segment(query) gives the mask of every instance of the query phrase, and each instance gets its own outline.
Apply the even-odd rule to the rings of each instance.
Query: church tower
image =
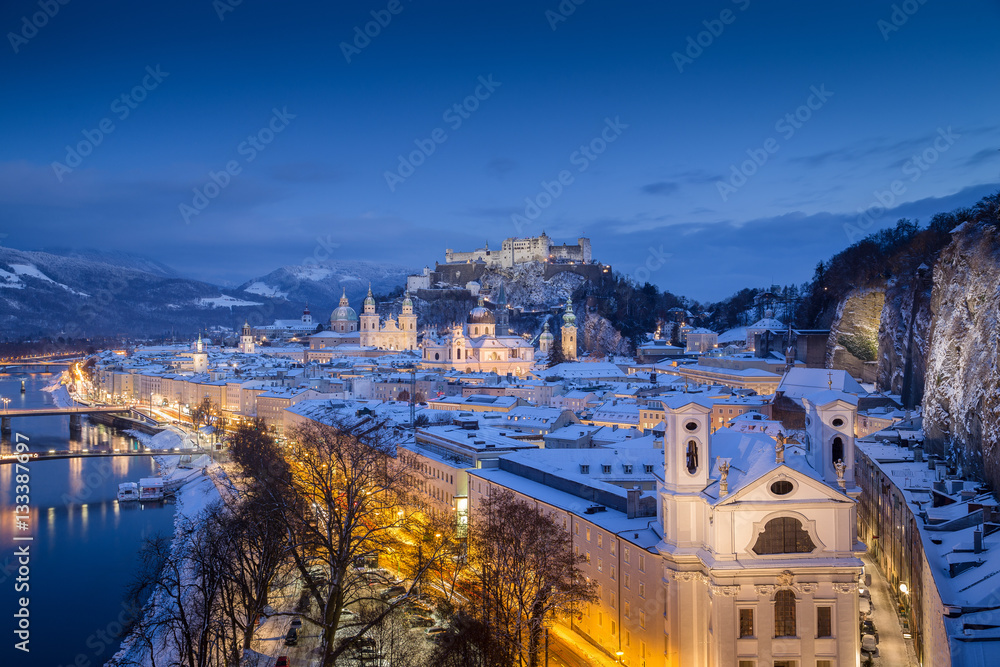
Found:
[[[255,344],[254,337],[247,321],[244,322],[240,338],[239,349],[240,352],[246,354],[253,354],[255,350]]]
[[[550,330],[548,321],[546,321],[542,333],[539,337],[539,350],[541,354],[548,354],[551,352],[554,342],[554,337]]]
[[[497,296],[495,302],[496,336],[506,336],[510,334],[508,301],[502,281],[499,285]]]
[[[360,317],[360,333],[359,342],[361,346],[377,346],[378,339],[377,335],[380,326],[379,321],[379,316],[376,312],[376,303],[369,284],[369,289],[363,304],[363,311]]]
[[[568,361],[575,361],[577,358],[577,335],[576,318],[572,308],[572,299],[568,298],[565,312],[563,316],[562,337],[562,347],[564,358]]]
[[[402,349],[416,350],[417,346],[417,318],[413,311],[413,303],[408,290],[406,290],[402,304],[402,308],[401,313],[398,319],[399,323],[399,328],[403,333],[403,342]]]
[[[199,334],[194,353],[192,355],[194,373],[203,373],[208,371],[208,356],[204,349],[204,345],[200,334]]]
[[[304,325],[311,325],[313,322],[312,315],[307,303],[302,315],[301,320]]]
[[[832,485],[843,481],[845,487],[854,489],[854,438],[858,399],[855,395],[834,390],[832,386],[827,390],[803,397],[802,401],[806,410],[806,437],[808,445],[807,459],[813,469],[821,473],[824,481]],[[838,465],[843,466],[842,472],[838,472]]]

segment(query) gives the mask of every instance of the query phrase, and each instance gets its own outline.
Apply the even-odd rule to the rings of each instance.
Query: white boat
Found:
[[[138,484],[134,482],[125,482],[118,485],[117,497],[119,502],[135,501],[139,501],[139,491]]]
[[[138,497],[139,501],[152,501],[163,500],[164,496],[164,482],[163,478],[157,477],[152,478],[144,478],[140,479]]]

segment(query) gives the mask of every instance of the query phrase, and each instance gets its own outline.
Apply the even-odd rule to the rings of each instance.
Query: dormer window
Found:
[[[611,472],[611,465],[602,465],[602,472],[605,474],[610,474]]]
[[[590,470],[590,466],[585,464],[581,464],[580,467],[580,473],[584,475],[589,475]]]
[[[624,474],[632,474],[633,470],[633,466],[631,465],[623,465],[623,470]]]
[[[650,464],[645,464],[644,467],[644,472],[647,474],[652,474],[654,471],[654,466]]]

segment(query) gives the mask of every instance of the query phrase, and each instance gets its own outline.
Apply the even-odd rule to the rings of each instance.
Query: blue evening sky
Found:
[[[617,269],[696,299],[718,299],[742,287],[806,281],[815,265],[862,235],[905,216],[926,220],[933,212],[971,203],[1000,183],[999,2],[810,2],[748,0],[683,3],[550,0],[313,2],[252,0],[113,2],[9,0],[0,9],[0,132],[0,232],[4,245],[24,249],[101,247],[152,256],[193,277],[231,285],[316,255],[400,263],[417,267],[443,260],[444,248],[464,250],[545,231],[559,242],[589,236],[597,256]]]

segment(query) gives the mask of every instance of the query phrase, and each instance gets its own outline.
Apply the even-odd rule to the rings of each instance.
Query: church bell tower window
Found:
[[[698,469],[698,446],[696,441],[692,440],[688,442],[686,452],[686,466],[689,474],[695,474]]]

